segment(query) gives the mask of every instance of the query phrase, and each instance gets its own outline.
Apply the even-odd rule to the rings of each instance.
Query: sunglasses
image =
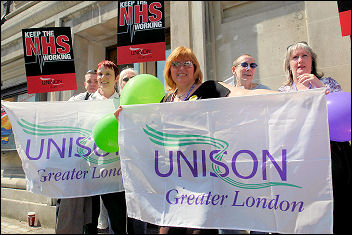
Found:
[[[188,67],[188,68],[193,66],[193,63],[191,61],[181,62],[175,62],[177,61],[173,62],[170,64],[174,67],[178,68],[182,66],[183,65],[184,67]]]
[[[135,76],[130,76],[132,77],[124,77],[122,80],[122,81],[127,82],[132,78]]]
[[[300,43],[304,44],[308,46],[308,43],[304,41],[300,41],[300,42],[295,43],[288,46],[287,49],[287,50],[292,46],[297,44]]]
[[[244,68],[248,68],[248,66],[249,66],[254,69],[258,66],[256,63],[252,63],[248,64],[247,62],[243,62],[239,65],[242,65],[240,66]]]

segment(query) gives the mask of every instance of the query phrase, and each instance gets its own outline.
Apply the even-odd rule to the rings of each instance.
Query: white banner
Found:
[[[332,233],[332,219],[333,203],[326,99],[322,89],[298,92],[202,100],[185,102],[124,106],[120,115],[119,134],[119,141],[121,164],[129,216],[158,225],[203,228],[244,229],[248,230],[285,233]]]
[[[16,148],[21,159],[27,182],[27,190],[50,197],[59,198],[79,197],[123,191],[121,172],[118,152],[114,153],[108,153],[101,150],[95,145],[92,133],[93,128],[100,119],[107,114],[115,111],[119,104],[114,104],[112,99],[102,101],[48,102],[2,102],[11,122],[15,138]]]

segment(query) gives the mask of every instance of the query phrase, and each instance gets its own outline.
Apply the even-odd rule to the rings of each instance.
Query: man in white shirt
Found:
[[[86,74],[85,75],[85,79],[84,86],[86,90],[86,92],[84,92],[70,98],[69,101],[84,100],[88,100],[89,96],[94,93],[96,92],[99,87],[99,82],[97,78],[96,70],[88,70]]]

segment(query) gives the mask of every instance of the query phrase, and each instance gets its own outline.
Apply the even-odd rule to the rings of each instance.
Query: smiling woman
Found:
[[[202,84],[203,76],[198,60],[195,55],[191,49],[184,47],[180,46],[175,49],[168,57],[165,65],[164,74],[165,79],[167,84],[170,88],[170,93],[164,98],[164,102],[177,102],[181,101],[201,99],[212,98],[225,97],[230,94],[230,90],[215,81],[207,81]]]
[[[118,95],[116,91],[115,92],[115,87],[119,79],[119,71],[118,67],[111,61],[105,60],[99,63],[97,67],[97,77],[98,81],[100,84],[100,86],[96,92],[89,97],[89,100],[102,99],[109,99],[109,98],[114,96],[118,97]]]

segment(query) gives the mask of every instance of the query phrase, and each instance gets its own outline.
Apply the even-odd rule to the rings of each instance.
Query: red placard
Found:
[[[351,35],[351,1],[337,1],[338,8],[339,14],[340,24],[342,36],[346,36]]]
[[[165,42],[159,42],[157,43],[141,44],[137,45],[133,45],[118,47],[117,50],[117,54],[120,55],[125,55],[123,56],[118,56],[117,59],[117,64],[127,64],[139,62],[157,61],[161,60],[165,60]]]
[[[340,24],[341,28],[342,36],[346,36],[351,35],[351,10],[347,10],[349,11],[340,12],[339,14]]]
[[[68,73],[64,74],[55,74],[47,75],[31,76],[27,76],[27,84],[28,94],[37,93],[41,93],[58,91],[71,90],[75,90],[77,89],[76,78],[76,74],[74,73]]]

